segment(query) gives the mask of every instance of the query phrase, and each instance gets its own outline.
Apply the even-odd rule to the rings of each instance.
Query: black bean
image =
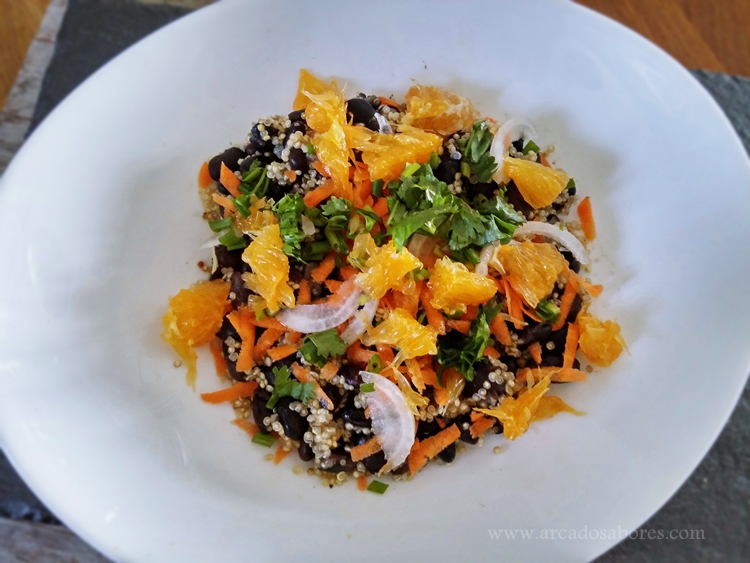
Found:
[[[251,409],[255,423],[264,433],[271,433],[271,427],[264,424],[264,419],[272,415],[272,410],[267,407],[266,405],[271,396],[271,393],[264,389],[257,389],[251,402]]]
[[[351,114],[354,123],[366,123],[375,115],[375,110],[370,103],[368,103],[365,99],[359,98],[354,98],[347,100],[347,113]]]
[[[217,191],[222,195],[226,196],[230,196],[231,194],[221,182],[220,181],[217,185]],[[224,213],[224,209],[222,207],[222,213]]]
[[[554,225],[559,223],[560,221],[559,217],[557,215],[553,214],[549,214],[547,217],[547,222]]]
[[[246,271],[250,268],[242,259],[243,250],[229,250],[223,245],[219,244],[213,248],[214,254],[216,258],[217,270],[221,278],[221,268],[231,268],[236,271]]]
[[[292,121],[300,121],[304,119],[304,109],[299,109],[301,110],[295,110],[288,114],[288,118]]]
[[[465,414],[461,415],[456,419],[456,422],[460,431],[460,440],[466,443],[471,444],[475,444],[478,442],[478,438],[472,437],[469,428],[464,428],[465,424],[471,425],[470,413]]]
[[[562,328],[556,331],[551,332],[551,333],[546,341],[554,343],[554,354],[562,354],[564,349],[567,336],[568,327],[565,323]]]
[[[288,141],[292,134],[296,132],[299,132],[303,134],[307,133],[307,128],[305,122],[301,121],[293,121],[289,127],[284,131],[285,135],[285,141]]]
[[[322,297],[324,288],[323,284],[316,282],[310,282],[309,285],[310,287],[311,299],[318,299]]]
[[[239,160],[245,157],[245,154],[243,150],[235,147],[231,147],[222,153],[212,158],[209,162],[208,166],[209,174],[213,180],[218,181],[220,177],[221,164],[223,163],[233,172],[239,170]]]
[[[452,184],[455,180],[455,174],[460,173],[460,161],[450,158],[450,156],[444,154],[438,167],[434,170],[434,174],[437,179],[448,184]]]
[[[323,471],[334,473],[342,471],[350,472],[356,470],[356,463],[354,463],[346,452],[341,448],[337,448],[337,450],[333,450],[328,458],[321,461],[320,469]]]
[[[360,367],[350,363],[343,366],[340,370],[339,374],[344,377],[345,382],[349,385],[353,386],[355,392],[359,392],[359,387],[362,383],[362,379],[360,373]]]
[[[420,441],[433,436],[442,430],[434,418],[430,421],[423,420],[419,420],[417,428],[417,437]]]
[[[512,180],[506,187],[506,199],[514,208],[518,212],[528,217],[533,210],[533,208],[526,202],[514,182]]]
[[[302,461],[311,461],[315,456],[311,446],[303,440],[300,444],[297,451],[299,456]]]
[[[225,362],[227,366],[227,371],[232,378],[237,381],[245,381],[245,374],[236,370],[236,361],[233,361],[229,358],[230,354],[228,348],[230,347],[224,342],[227,338],[231,337],[238,342],[241,340],[237,332],[229,320],[225,317],[223,320],[222,325],[217,333],[217,337],[221,340],[222,353],[225,359]]]
[[[456,455],[457,447],[455,442],[448,445],[448,446],[438,453],[438,457],[446,463],[450,463],[454,461]]]
[[[246,157],[240,164],[239,171],[243,174],[247,172],[255,161],[256,161],[256,158],[252,157]]]
[[[365,428],[370,428],[370,421],[365,417],[364,410],[352,406],[350,407],[346,406],[341,413],[341,418],[345,423],[347,422],[356,427]]]
[[[518,140],[512,142],[512,145],[517,152],[522,152],[524,147],[524,144],[523,139],[516,139]]]
[[[270,184],[266,195],[276,201],[280,200],[286,193],[286,187],[279,185],[275,180],[271,180]]]
[[[347,398],[343,391],[338,387],[331,384],[327,384],[322,386],[323,390],[332,402],[334,412],[339,410],[344,407],[346,399]]]
[[[382,450],[374,454],[363,459],[362,462],[367,470],[368,471],[376,475],[382,468],[385,465],[386,461],[384,452]]]
[[[552,332],[552,328],[550,324],[546,323],[533,323],[528,326],[518,333],[518,339],[516,343],[518,347],[527,346],[535,342],[543,341],[549,338]]]
[[[479,183],[473,184],[469,182],[464,182],[463,184],[466,195],[469,200],[472,200],[479,195],[483,195],[489,199],[493,197],[498,185],[493,182],[487,183]]]
[[[405,462],[399,466],[391,470],[391,474],[396,475],[402,475],[408,472],[409,471],[408,466],[409,465]]]
[[[543,367],[563,367],[563,356],[560,354],[549,352],[551,353],[542,353],[542,362],[540,365]],[[558,352],[556,348],[554,352]]]
[[[250,139],[248,143],[245,147],[245,153],[252,156],[258,156],[265,152],[268,148],[269,144],[262,140]]]
[[[567,189],[569,196],[575,196],[577,191],[576,186],[573,186]]]
[[[506,358],[503,358],[502,361],[506,365],[507,369],[507,371],[511,373],[515,373],[518,369],[518,364],[516,358],[510,357]]]
[[[561,253],[566,260],[569,264],[570,268],[577,274],[580,270],[581,265],[579,261],[575,259],[571,251],[565,250],[561,250]]]
[[[242,278],[242,273],[239,271],[234,271],[230,279],[230,291],[235,295],[231,300],[235,308],[239,308],[241,306],[247,306],[250,292]]]
[[[302,270],[298,266],[294,266],[290,268],[289,277],[290,281],[294,283],[299,283],[303,278]]]
[[[278,130],[272,126],[265,126],[265,131],[261,132],[257,124],[252,127],[251,132],[251,138],[260,141],[270,143],[270,141],[265,141],[264,137],[267,135],[271,137],[278,135]]]
[[[296,361],[296,355],[291,355],[274,362],[271,367],[264,364],[259,365],[260,369],[264,375],[267,382],[274,387],[276,374],[273,372],[273,368],[280,368],[285,366],[290,368]],[[255,329],[258,331],[257,335],[258,339],[262,335],[262,331],[259,329]]]
[[[577,294],[574,299],[569,313],[567,317],[567,322],[575,322],[576,319],[581,310],[582,306],[582,300],[581,295]]]
[[[289,162],[292,169],[304,173],[308,171],[308,162],[306,154],[299,148],[294,148],[294,147],[290,149],[289,156]]]
[[[292,410],[290,404],[295,401],[290,397],[282,397],[275,406],[275,409],[282,425],[286,436],[293,440],[298,441],[302,440],[304,434],[308,428],[307,420],[297,412]]]

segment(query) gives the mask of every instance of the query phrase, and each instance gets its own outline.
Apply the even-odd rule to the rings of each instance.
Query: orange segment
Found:
[[[436,342],[438,332],[431,327],[422,325],[404,310],[397,308],[391,312],[387,319],[378,325],[369,329],[362,339],[363,343],[367,346],[378,344],[385,344],[401,348],[394,360],[394,364],[398,365],[404,360],[426,355],[433,355],[437,353]]]
[[[609,366],[622,352],[624,345],[624,341],[620,333],[620,327],[618,323],[610,320],[602,321],[590,313],[581,313],[576,320],[580,330],[579,339],[580,350],[588,360],[597,365],[604,367]]]
[[[383,297],[388,290],[395,289],[410,294],[415,290],[415,283],[407,277],[409,273],[422,266],[421,262],[404,247],[398,252],[392,240],[382,247],[377,247],[369,234],[362,234],[357,236],[352,253],[361,264],[364,254],[370,254],[365,263],[365,269],[356,276],[356,284],[369,296],[376,299]]]
[[[465,312],[468,305],[478,305],[490,299],[497,291],[497,286],[491,279],[469,271],[463,264],[451,261],[448,257],[443,257],[435,263],[431,273],[428,285],[434,295],[431,301],[433,307],[444,310],[450,314],[460,311]]]
[[[553,245],[546,243],[536,243],[525,241],[520,244],[511,244],[500,246],[496,254],[496,258],[502,267],[506,278],[512,287],[524,300],[531,307],[535,309],[539,301],[551,293],[559,274],[567,268],[567,261]]]
[[[252,269],[252,273],[247,273],[242,276],[249,288],[263,298],[266,307],[272,311],[278,310],[281,304],[290,307],[295,307],[295,298],[292,288],[288,285],[289,273],[289,260],[282,250],[283,242],[280,235],[280,229],[277,223],[263,228],[258,236],[243,252],[242,258]]]
[[[512,179],[523,197],[533,208],[537,209],[549,206],[565,188],[570,178],[563,170],[549,168],[535,162],[506,156],[504,166],[505,174]]]
[[[415,85],[406,94],[407,111],[403,118],[403,123],[434,132],[444,136],[451,135],[458,131],[471,128],[474,120],[474,108],[468,99],[438,87]]]
[[[524,392],[516,398],[510,396],[505,398],[499,406],[493,409],[485,409],[479,408],[475,410],[484,414],[495,417],[503,423],[503,436],[512,441],[519,437],[527,430],[539,407],[541,398],[548,390],[551,376],[547,376],[529,390]]]
[[[310,99],[306,93],[316,94],[320,94],[327,91],[338,91],[338,85],[334,79],[329,84],[320,79],[305,69],[301,69],[299,75],[298,90],[293,105],[294,110],[304,109],[308,106]]]

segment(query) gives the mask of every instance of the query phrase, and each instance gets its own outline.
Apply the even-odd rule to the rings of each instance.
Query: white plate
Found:
[[[743,282],[750,277],[750,166],[738,139],[716,104],[685,70],[651,44],[617,24],[567,1],[457,3],[459,2],[319,2],[222,2],[173,24],[124,53],[81,86],[36,131],[6,173],[0,191],[0,426],[3,448],[32,488],[66,524],[110,557],[122,561],[406,560],[586,561],[603,552],[652,515],[690,474],[720,432],[742,389],[750,362],[750,300]],[[174,355],[158,337],[167,298],[200,277],[195,263],[207,255],[197,248],[209,234],[201,219],[194,178],[201,161],[245,136],[254,118],[290,110],[300,66],[347,81],[349,90],[403,95],[412,80],[448,87],[472,98],[484,114],[501,118],[522,114],[536,122],[544,143],[556,144],[555,160],[575,177],[583,194],[591,194],[599,232],[594,278],[607,286],[596,310],[621,322],[631,353],[587,382],[554,388],[587,417],[562,416],[536,425],[514,444],[496,438],[460,457],[451,469],[432,465],[410,483],[394,483],[384,496],[360,493],[352,484],[329,491],[311,477],[293,475],[291,458],[278,468],[262,459],[266,452],[231,425],[231,408],[206,405],[184,384],[184,372],[171,367]],[[584,530],[588,540],[491,539],[489,529]],[[200,364],[198,390],[218,388],[209,360]]]

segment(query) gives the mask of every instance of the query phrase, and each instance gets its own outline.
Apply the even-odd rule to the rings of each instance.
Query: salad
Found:
[[[355,478],[360,488],[382,493],[387,485],[370,477],[389,473],[396,479],[410,479],[432,461],[450,465],[467,444],[517,439],[535,422],[563,412],[582,415],[551,392],[554,384],[585,381],[593,366],[609,366],[625,347],[617,322],[599,319],[590,309],[603,289],[585,277],[590,261],[585,245],[597,236],[589,197],[578,202],[576,181],[550,161],[551,147],[544,149],[532,122],[519,117],[501,123],[480,116],[467,98],[437,87],[413,85],[402,104],[387,97],[361,94],[348,100],[335,81],[325,81],[302,69],[292,113],[257,119],[244,146],[233,146],[202,164],[198,179],[205,220],[214,235],[204,246],[212,251],[212,264],[198,263],[208,276],[170,299],[162,336],[186,364],[188,384],[195,385],[197,348],[208,344],[223,388],[201,396],[205,402],[231,404],[236,414],[234,424],[251,435],[254,443],[277,450],[267,456],[278,463],[292,451],[330,486]]]

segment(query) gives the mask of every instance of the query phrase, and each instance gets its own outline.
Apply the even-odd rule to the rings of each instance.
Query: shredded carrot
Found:
[[[324,282],[327,288],[330,292],[334,294],[338,292],[343,284],[343,282],[342,281],[327,279]]]
[[[318,160],[315,160],[312,164],[313,168],[322,176],[328,178],[330,177],[328,170],[322,162]]]
[[[370,350],[364,349],[360,341],[356,340],[353,344],[348,347],[346,353],[348,360],[360,365],[367,365],[371,358],[377,353]]]
[[[494,420],[488,417],[482,416],[470,425],[469,430],[470,434],[473,438],[477,438],[491,428],[494,424]]]
[[[241,181],[222,161],[220,171],[220,182],[234,197],[238,197],[242,195],[239,188]]]
[[[585,289],[591,296],[596,298],[600,296],[603,290],[603,286],[599,284],[593,284],[589,283],[586,279],[579,275],[571,271],[572,276],[575,278],[579,285]]]
[[[392,310],[396,308],[392,290],[388,290],[382,298],[381,296],[380,305],[384,308]]]
[[[447,404],[449,399],[449,395],[447,390],[443,387],[438,386],[434,388],[434,392],[433,396],[437,404],[441,407]]]
[[[227,376],[227,368],[225,359],[222,352],[221,341],[215,337],[210,341],[209,345],[210,351],[213,357],[217,375],[222,378]]]
[[[491,346],[486,346],[483,352],[483,355],[491,358],[496,359],[500,358],[500,354],[495,348]]]
[[[223,207],[230,212],[236,212],[236,208],[232,200],[228,198],[217,193],[212,194],[212,199],[219,205]]]
[[[423,380],[425,384],[430,385],[435,388],[439,388],[439,384],[438,382],[436,373],[434,369],[423,366],[421,366],[421,375]]]
[[[335,191],[334,185],[332,181],[326,181],[324,184],[308,192],[304,197],[304,203],[309,208],[313,208],[326,199],[333,195]]]
[[[521,298],[520,298],[505,277],[503,279],[503,283],[505,294],[507,299],[508,313],[513,321],[514,327],[518,330],[524,328],[525,324],[523,320],[523,316]]]
[[[275,318],[267,316],[261,319],[256,318],[253,314],[248,315],[247,322],[255,326],[268,329],[279,329],[283,331],[289,330],[277,320]]]
[[[536,312],[524,306],[522,306],[522,308],[523,314],[527,316],[533,320],[540,323],[543,322],[540,317],[536,314]]]
[[[460,320],[467,321],[473,321],[477,317],[479,309],[478,305],[468,305],[466,311],[460,318]]]
[[[258,387],[258,383],[255,380],[250,382],[238,382],[228,388],[213,392],[201,394],[201,398],[206,402],[214,404],[250,397],[252,397]]]
[[[554,331],[560,330],[564,325],[569,314],[573,303],[577,294],[578,285],[573,276],[569,276],[562,296],[560,302],[560,315],[557,321],[553,324],[552,329]]]
[[[538,153],[539,158],[540,162],[543,166],[551,168],[551,165],[546,156],[544,153]]]
[[[489,329],[498,341],[505,346],[511,346],[512,344],[510,333],[505,321],[499,313],[494,317]]]
[[[299,342],[301,339],[303,335],[301,332],[294,331],[290,331],[287,335],[287,341],[289,344],[293,344]]]
[[[350,265],[346,265],[339,268],[339,273],[340,277],[344,280],[348,280],[353,277],[358,273],[357,269]]]
[[[539,234],[538,234],[533,237],[532,238],[532,242],[537,243],[543,243],[545,242],[545,238],[543,235]]]
[[[420,296],[422,289],[423,281],[420,281],[415,284],[415,288],[411,294],[405,294],[399,291],[394,291],[394,296],[395,306],[406,310],[413,318],[417,318]]]
[[[239,418],[232,421],[232,423],[243,430],[252,437],[253,437],[260,432],[259,427],[245,419],[239,419]]]
[[[429,326],[433,328],[441,335],[445,335],[446,329],[445,319],[442,313],[431,304],[432,297],[432,293],[427,284],[424,284],[420,299],[421,303],[426,315]]]
[[[516,379],[520,381],[526,381],[530,375],[535,381],[539,381],[543,379],[547,376],[551,376],[550,380],[557,383],[583,381],[587,381],[586,373],[577,369],[561,367],[536,367],[534,368],[523,368],[517,371]]]
[[[293,183],[295,182],[297,177],[296,173],[292,170],[285,170],[284,174],[287,178],[288,182]]]
[[[350,452],[352,461],[356,463],[380,451],[382,447],[377,437],[375,436],[365,442],[352,448]]]
[[[333,403],[310,373],[309,369],[303,367],[295,362],[292,367],[292,372],[297,379],[303,384],[310,383],[314,386],[314,391],[319,402],[328,410],[333,410]]]
[[[456,425],[452,425],[434,435],[420,442],[410,453],[407,459],[410,473],[414,474],[424,467],[427,462],[438,454],[444,449],[459,439],[460,435],[460,431]]]
[[[330,360],[323,366],[320,371],[320,376],[327,381],[330,381],[338,372],[338,365],[334,361]]]
[[[396,109],[400,112],[403,111],[403,107],[391,99],[381,96],[379,96],[380,103],[385,105]]]
[[[581,227],[587,241],[593,241],[596,237],[596,229],[592,211],[590,198],[587,195],[579,204],[577,207],[577,214],[581,222]]]
[[[292,450],[285,450],[283,445],[279,445],[279,446],[274,455],[273,461],[274,465],[279,465],[283,460]]]
[[[299,289],[297,297],[297,305],[309,304],[311,300],[311,296],[309,284],[307,280],[303,279],[299,283]]]
[[[575,357],[578,346],[579,330],[578,325],[574,323],[568,323],[568,327],[563,358],[563,367],[568,368],[572,368],[575,360]]]
[[[273,348],[269,349],[267,353],[270,358],[275,362],[276,362],[297,352],[300,347],[300,344],[288,344],[286,345],[280,345]]]
[[[314,281],[321,283],[325,281],[335,268],[335,253],[329,253],[312,272],[311,276]]]
[[[204,189],[208,187],[213,181],[210,175],[208,165],[208,161],[205,161],[201,167],[198,176],[198,184],[200,188]]]
[[[238,333],[242,342],[242,346],[236,364],[236,370],[243,372],[249,370],[254,366],[253,355],[253,349],[255,342],[255,325],[249,322],[249,316],[238,311],[234,311],[227,315],[228,319]]]
[[[386,344],[377,344],[376,346],[377,352],[383,364],[391,363],[395,360],[395,356],[393,352],[392,347]]]
[[[457,320],[449,319],[446,323],[447,327],[462,333],[463,334],[468,334],[471,326],[471,322],[467,320]]]
[[[418,361],[411,359],[408,363],[408,372],[414,385],[420,393],[424,390],[425,384],[422,375],[421,368]]]
[[[484,415],[482,413],[475,411],[474,411],[470,413],[470,419],[472,423],[477,421],[481,419]]]
[[[436,420],[438,425],[441,429],[445,429],[446,425],[446,422],[441,418],[437,418]]]
[[[263,359],[267,352],[276,342],[282,335],[284,331],[277,329],[266,329],[260,337],[258,338],[253,351],[253,359],[256,361],[260,361]]]
[[[541,364],[542,360],[542,350],[540,342],[535,342],[530,344],[528,348],[533,360],[537,365]],[[573,367],[571,366],[565,366],[568,367]]]
[[[357,486],[358,490],[362,491],[366,491],[368,483],[367,482],[367,478],[365,475],[361,475],[361,476],[357,478]]]
[[[384,217],[389,214],[389,210],[386,198],[381,196],[377,201],[373,207],[373,211],[382,219]]]

